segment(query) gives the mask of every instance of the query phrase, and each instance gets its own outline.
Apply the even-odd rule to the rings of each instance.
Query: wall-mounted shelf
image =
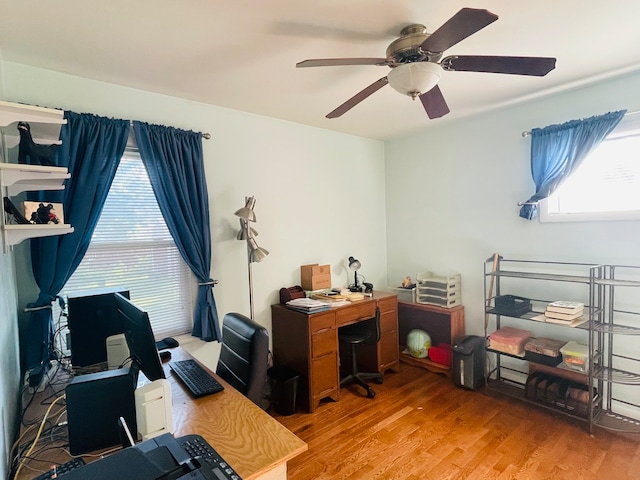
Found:
[[[5,245],[10,246],[15,245],[26,239],[37,237],[44,237],[72,233],[75,229],[70,225],[66,224],[62,225],[12,225],[4,225],[4,237]]]
[[[48,190],[64,190],[64,180],[71,178],[66,167],[53,167],[6,163],[0,165],[0,184],[6,188],[6,196],[13,196],[25,191]]]
[[[6,161],[8,153],[9,143],[18,145],[19,135],[16,123],[22,121],[31,124],[32,137],[44,138],[50,143],[58,140],[60,125],[65,124],[64,111],[15,103],[0,101],[0,187],[3,198],[13,196],[28,191],[40,191],[61,190],[65,188],[64,181],[70,178],[67,168],[11,163],[1,163]],[[0,225],[2,232],[3,251],[7,252],[10,247],[30,238],[58,235],[74,232],[72,225],[7,224],[8,215],[3,213],[0,217]],[[14,140],[8,143],[6,137]]]

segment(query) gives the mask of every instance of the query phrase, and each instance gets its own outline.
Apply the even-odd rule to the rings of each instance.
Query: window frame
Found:
[[[559,211],[559,196],[555,194],[538,202],[538,219],[540,223],[556,223],[610,221],[619,221],[640,220],[640,209],[632,210],[620,210],[585,212],[575,212]],[[607,136],[603,142],[608,142],[622,140],[629,137],[640,137],[640,111],[627,113],[613,131]]]

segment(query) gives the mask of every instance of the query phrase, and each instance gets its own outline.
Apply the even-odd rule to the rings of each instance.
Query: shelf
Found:
[[[609,430],[625,433],[640,433],[640,421],[626,416],[608,411],[600,411],[594,419],[594,424]]]
[[[29,238],[51,236],[72,233],[75,229],[67,224],[64,225],[4,225],[4,234],[5,246],[10,246],[15,245]]]
[[[635,373],[625,371],[613,368],[603,367],[597,370],[594,374],[595,379],[596,378],[607,382],[630,385],[636,385],[640,386],[640,375]]]
[[[534,401],[527,398],[524,394],[524,388],[525,387],[508,380],[503,379],[499,380],[489,380],[486,387],[490,390],[525,402],[554,412],[560,413],[564,415],[584,422],[588,421],[588,417],[577,415],[566,409],[553,404]]]
[[[520,278],[553,281],[569,282],[589,284],[590,280],[589,276],[570,275],[560,274],[551,274],[530,272],[518,271],[498,271],[494,272],[487,272],[486,276]]]
[[[64,181],[71,177],[66,167],[56,167],[7,163],[0,163],[0,184],[5,187],[7,196],[13,196],[25,191],[50,190],[60,190],[64,189]]]
[[[592,322],[592,327],[595,332],[601,332],[606,334],[627,335],[640,335],[640,328],[617,324],[612,324],[596,322]],[[587,324],[582,324],[587,325],[587,329],[589,324],[587,321]]]
[[[543,312],[533,311],[526,312],[525,314],[518,316],[511,315],[495,310],[495,308],[485,308],[485,313],[489,314],[518,319],[524,320],[546,325],[550,325],[568,328],[585,330],[589,330],[589,322],[582,323],[573,327],[557,323],[540,321],[535,319],[534,317],[545,314]]]
[[[407,364],[420,367],[432,372],[436,373],[440,373],[445,375],[451,378],[451,367],[449,366],[437,363],[427,358],[416,358],[402,352],[403,348],[401,346],[400,351],[400,361]]]
[[[66,123],[63,110],[54,109],[4,101],[0,101],[0,126],[5,127],[17,122],[21,121],[29,123],[40,123],[61,125]]]

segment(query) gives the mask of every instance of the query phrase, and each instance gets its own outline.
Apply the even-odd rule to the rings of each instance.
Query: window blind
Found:
[[[142,161],[137,153],[127,152],[121,161],[87,252],[80,265],[66,284],[61,294],[68,295],[98,288],[122,287],[130,292],[131,300],[148,313],[156,339],[191,332],[193,311],[192,300],[192,288],[195,278],[179,253],[165,223],[155,197]]]

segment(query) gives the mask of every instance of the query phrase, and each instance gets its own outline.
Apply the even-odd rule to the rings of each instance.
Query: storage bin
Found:
[[[430,360],[436,363],[448,366],[451,366],[452,362],[452,349],[450,344],[441,343],[440,344],[430,347],[428,351],[428,356]]]
[[[415,293],[416,289],[415,287],[411,288],[389,287],[388,290],[393,293],[397,294],[398,301],[406,302],[411,303],[415,302]]]
[[[517,317],[521,316],[531,310],[531,303],[529,299],[513,295],[502,295],[500,296],[496,296],[495,301],[495,309],[496,313]]]
[[[506,326],[497,330],[489,336],[489,348],[513,355],[523,356],[524,351],[524,346],[525,344],[531,336],[531,332]]]
[[[538,338],[530,338],[526,343],[524,348],[525,352],[525,359],[534,362],[551,366],[556,366],[562,362],[562,355],[559,349],[564,346],[566,342],[548,338],[540,337]]]
[[[589,357],[589,350],[587,345],[580,344],[574,341],[570,341],[560,349],[563,359],[563,366],[569,369],[579,371],[584,373],[588,373]]]

